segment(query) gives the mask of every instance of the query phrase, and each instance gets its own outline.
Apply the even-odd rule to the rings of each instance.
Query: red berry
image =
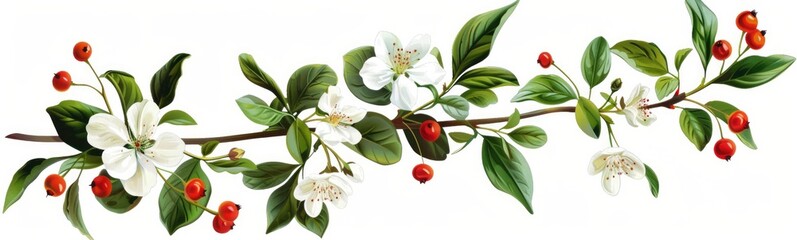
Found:
[[[58,197],[64,193],[66,189],[66,183],[64,179],[61,175],[57,174],[51,174],[45,179],[44,184],[45,189],[48,197],[49,196]]]
[[[90,57],[92,53],[92,49],[90,45],[88,43],[84,42],[79,42],[74,46],[73,50],[73,54],[76,60],[83,62],[87,61]]]
[[[434,171],[431,166],[422,163],[415,166],[412,173],[414,178],[423,184],[424,183],[432,179],[433,175],[434,175]]]
[[[229,221],[234,221],[238,216],[240,208],[240,205],[234,203],[230,201],[225,201],[220,204],[220,205],[218,209],[218,215],[222,220]]]
[[[223,234],[228,232],[233,229],[234,225],[235,225],[233,221],[228,221],[224,220],[217,215],[216,215],[213,220],[213,227],[216,232],[219,233]]]
[[[719,40],[713,45],[712,49],[712,53],[714,57],[718,60],[724,60],[730,57],[732,51],[732,47],[730,43],[728,41],[724,40]]]
[[[184,188],[185,197],[190,200],[192,201],[196,201],[200,199],[205,196],[205,187],[204,183],[201,179],[197,178],[194,178],[189,180],[186,184]]]
[[[111,195],[113,189],[112,184],[109,178],[105,176],[101,175],[100,175],[96,177],[95,177],[90,185],[92,191],[95,196],[99,198],[105,198]]]
[[[730,139],[724,138],[717,141],[714,147],[714,152],[717,157],[724,160],[729,161],[734,154],[736,150],[736,146],[735,143]]]
[[[727,120],[730,130],[735,133],[740,133],[744,131],[749,128],[749,122],[748,117],[745,112],[741,111],[742,110],[737,110],[730,115]]]
[[[553,60],[551,54],[547,52],[542,52],[538,57],[537,63],[541,65],[543,68],[547,68],[551,66],[553,64]]]
[[[427,120],[421,123],[419,131],[422,138],[427,141],[432,142],[436,141],[439,137],[441,133],[441,128],[439,124],[439,123],[434,120]]]
[[[756,50],[763,48],[766,39],[765,38],[766,31],[765,30],[759,31],[755,31],[746,33],[745,39],[747,44],[751,49]]]
[[[64,71],[60,71],[56,73],[55,73],[53,78],[52,81],[53,86],[57,91],[64,92],[68,90],[71,87],[72,83],[71,75],[68,72]]]
[[[757,18],[757,13],[754,9],[753,11],[744,11],[739,14],[736,19],[736,24],[739,29],[744,32],[752,32],[757,30],[758,21]]]

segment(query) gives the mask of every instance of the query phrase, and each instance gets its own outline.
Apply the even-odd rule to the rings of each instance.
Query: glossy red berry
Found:
[[[717,141],[714,147],[714,152],[717,157],[724,160],[729,161],[733,155],[734,155],[736,150],[736,146],[735,143],[730,139],[724,138]]]
[[[765,30],[759,31],[755,31],[746,33],[745,39],[747,44],[751,49],[756,50],[763,48],[764,45],[766,40],[765,36],[766,32]]]
[[[415,166],[412,173],[414,178],[422,184],[432,179],[433,175],[434,175],[434,171],[431,166],[422,163]]]
[[[740,133],[744,131],[749,128],[749,122],[748,117],[745,112],[741,111],[742,110],[737,110],[730,115],[727,120],[728,125],[731,131],[735,133]]]
[[[90,57],[92,53],[92,49],[90,45],[88,43],[84,42],[79,42],[74,46],[73,50],[73,54],[76,60],[83,62],[87,61]]]
[[[229,201],[225,201],[220,204],[220,205],[218,209],[218,215],[222,220],[229,221],[233,221],[237,219],[239,212],[240,208],[241,209],[240,205],[234,203],[234,202]]]
[[[538,57],[537,62],[541,67],[546,68],[550,67],[553,63],[553,60],[551,54],[547,52],[542,52]]]
[[[747,32],[752,32],[757,30],[758,21],[757,17],[757,13],[754,9],[753,11],[744,11],[739,14],[736,19],[736,24],[738,28],[742,31]]]
[[[427,120],[421,123],[419,131],[422,138],[427,141],[432,142],[436,141],[439,137],[441,133],[441,128],[439,124],[439,123],[434,120]]]
[[[189,180],[186,184],[184,188],[185,197],[190,200],[192,201],[196,201],[200,199],[205,196],[205,185],[203,181],[198,178],[194,178]]]
[[[219,233],[223,234],[228,232],[233,229],[234,225],[235,225],[233,221],[228,221],[224,220],[217,215],[216,215],[213,220],[213,227],[216,232]]]
[[[728,41],[724,40],[719,40],[713,45],[712,49],[712,53],[713,55],[716,59],[721,61],[726,59],[730,56],[732,51],[732,47],[730,43]]]
[[[64,179],[61,175],[57,174],[51,174],[45,179],[44,184],[47,196],[50,196],[57,197],[61,195],[65,192],[66,188],[66,183]]]
[[[90,185],[92,191],[95,196],[99,198],[105,198],[111,195],[113,188],[112,184],[109,178],[105,176],[101,175],[100,175],[96,177],[95,177]]]
[[[56,73],[55,73],[53,78],[52,81],[53,87],[58,91],[62,92],[66,91],[71,87],[72,83],[71,75],[68,72],[64,71],[60,71]]]

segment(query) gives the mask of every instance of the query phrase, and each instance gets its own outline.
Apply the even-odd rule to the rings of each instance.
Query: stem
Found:
[[[606,105],[607,104],[611,101],[612,97],[615,92],[613,90],[609,95],[609,96],[606,100],[598,109],[603,109]]]
[[[737,60],[739,55],[740,57],[743,53],[741,51],[742,47],[741,49],[742,44],[745,34],[745,32],[743,31],[741,31],[741,35],[739,39],[737,51],[738,51],[738,53]],[[735,61],[734,62],[735,64]]]
[[[101,91],[98,89],[90,85],[77,83],[74,83],[72,84],[73,86],[88,87],[94,90],[101,96],[103,95]]]
[[[163,175],[157,167],[156,171],[161,178],[167,186],[169,186],[171,190],[181,193],[180,195],[184,197],[182,198],[187,202],[204,210],[209,213],[214,215],[218,215],[218,212],[215,211],[208,208],[188,199],[185,199],[184,192],[185,191],[180,190],[175,187],[170,183],[167,180]]]
[[[158,170],[166,172],[172,175],[173,176],[177,177],[180,181],[181,179],[182,184],[185,185],[187,184],[187,181],[186,181],[181,177],[178,175],[177,175],[173,172],[162,168],[156,167]]]
[[[91,64],[87,59],[86,61],[85,61],[92,71],[99,83],[101,87],[101,91],[100,93],[102,96],[105,103],[106,107],[108,110],[109,114],[113,115],[113,113],[108,101],[105,89],[103,84],[99,76]]]
[[[564,72],[559,66],[554,63],[552,65],[564,75],[571,83],[575,89],[577,93],[578,96],[581,96],[578,88],[574,82],[569,76],[569,75]],[[591,89],[590,90],[591,92]]]
[[[422,163],[425,163],[424,160],[422,152],[422,148],[421,148],[418,140],[417,137],[412,130],[410,131],[409,131],[415,142],[418,147],[419,155],[421,158]],[[405,123],[407,122],[402,121],[402,122],[407,129],[412,129]]]
[[[204,161],[210,161],[222,159],[228,157],[228,155],[222,155],[210,157],[205,157],[197,155],[194,154],[187,151],[183,151],[186,156]]]
[[[720,72],[721,74],[724,70],[724,67],[726,62],[727,61],[723,60],[721,66]]]
[[[691,99],[688,99],[687,97],[686,101],[691,102],[703,108],[707,111],[711,112],[707,106],[701,103]],[[719,118],[715,117],[714,117],[717,123],[719,130],[721,139],[722,138],[724,138],[724,136],[721,124]]]

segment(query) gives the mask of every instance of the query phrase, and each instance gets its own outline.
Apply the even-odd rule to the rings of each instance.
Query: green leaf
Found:
[[[677,70],[680,70],[681,66],[683,62],[686,58],[692,51],[692,49],[690,48],[686,48],[678,50],[675,56],[675,66]]]
[[[421,124],[408,124],[411,129],[404,129],[405,137],[414,152],[430,160],[445,160],[450,152],[447,135],[445,129],[441,128],[441,133],[437,140],[433,142],[429,142],[422,139],[419,130]],[[413,122],[421,123],[427,120],[436,120],[432,117],[424,114],[415,114],[405,118]]]
[[[530,126],[523,126],[514,130],[507,135],[518,144],[524,147],[534,149],[539,148],[543,146],[547,143],[547,136],[546,132],[542,129],[538,127],[528,125]]]
[[[80,151],[85,151],[91,149],[92,147],[86,140],[87,137],[86,126],[93,115],[99,113],[108,113],[103,110],[98,108],[78,101],[71,100],[61,101],[58,105],[48,107],[46,110],[51,119],[60,139],[71,147]]]
[[[201,152],[203,156],[207,156],[211,154],[216,148],[220,142],[215,140],[211,140],[211,141],[206,142],[201,145]]]
[[[720,101],[710,101],[705,104],[708,110],[715,116],[727,124],[728,119],[731,114],[739,109],[732,105],[728,103]],[[742,132],[737,134],[736,134],[739,139],[743,144],[752,149],[757,149],[757,146],[754,141],[752,135],[751,130],[749,127]]]
[[[712,57],[711,49],[714,43],[718,25],[716,15],[700,0],[686,0],[686,4],[690,15],[693,28],[692,29],[692,39],[695,49],[701,60],[704,70],[706,69]]]
[[[611,59],[609,45],[605,38],[599,36],[590,42],[583,55],[581,65],[581,69],[582,75],[591,88],[595,87],[603,81],[607,76],[611,67]]]
[[[179,53],[174,56],[162,67],[153,75],[150,85],[151,94],[154,101],[161,109],[172,103],[175,97],[178,81],[182,74],[181,68],[184,60],[191,56],[185,53]]]
[[[514,112],[509,116],[505,126],[500,129],[509,129],[513,128],[519,124],[520,120],[520,115],[519,111],[515,108]]]
[[[326,92],[329,85],[336,85],[338,81],[336,73],[329,66],[320,64],[313,64],[304,66],[295,71],[288,82],[288,89],[287,93],[288,103],[294,113],[299,113],[304,110],[316,108],[321,95]]]
[[[251,82],[273,93],[280,102],[285,103],[287,102],[280,88],[272,78],[268,74],[261,70],[251,55],[246,53],[239,54],[239,63],[241,70],[246,78]]]
[[[459,96],[454,95],[450,96],[445,96],[441,98],[438,102],[446,113],[453,118],[457,120],[462,120],[466,119],[469,113],[469,109],[470,105],[467,100]]]
[[[298,163],[303,164],[309,157],[312,144],[312,138],[311,133],[307,125],[301,120],[297,119],[290,127],[286,135],[286,145],[289,153]]]
[[[600,114],[596,106],[587,98],[581,97],[578,101],[575,111],[576,122],[582,131],[589,136],[597,139],[600,135],[601,131],[601,125]]]
[[[73,156],[69,156],[45,159],[43,158],[38,158],[30,160],[18,169],[12,177],[8,188],[5,197],[3,212],[4,213],[17,201],[19,200],[28,186],[39,176],[41,172],[54,163],[67,159],[76,158],[77,155]]]
[[[668,76],[661,76],[656,82],[655,86],[656,94],[659,100],[661,100],[666,97],[668,96],[677,89],[679,84],[679,80],[675,78]]]
[[[554,105],[563,103],[577,98],[576,94],[569,84],[565,82],[562,78],[556,75],[537,75],[523,86],[511,100],[513,102],[522,102],[532,100],[543,104]]]
[[[645,174],[648,181],[651,192],[653,196],[657,198],[659,194],[659,182],[657,176],[653,170],[654,169],[650,168],[647,164],[645,164],[645,168],[646,172]]]
[[[329,218],[328,211],[325,203],[322,208],[320,213],[317,217],[313,218],[307,215],[303,202],[298,205],[298,209],[296,215],[296,219],[299,224],[306,229],[312,232],[318,236],[322,238],[327,228],[329,222]]]
[[[794,62],[796,58],[786,55],[772,55],[767,57],[757,56],[749,56],[732,65],[724,72],[713,81],[713,83],[725,84],[735,87],[744,89],[756,87],[767,83],[778,76],[791,66]]]
[[[246,95],[236,100],[239,107],[246,117],[255,123],[267,126],[273,126],[279,123],[282,118],[286,116],[290,116],[290,114],[280,111],[276,110],[272,108],[262,100],[257,97],[250,95]]]
[[[242,158],[235,160],[222,160],[207,162],[208,167],[209,167],[214,171],[218,173],[227,172],[231,174],[237,174],[243,172],[257,169],[257,167],[251,160]]]
[[[209,200],[212,192],[212,187],[211,183],[202,169],[199,160],[195,159],[190,159],[181,164],[167,180],[162,187],[158,201],[160,210],[160,220],[171,236],[175,231],[196,221],[205,210],[189,203],[185,198],[183,193],[178,191],[184,185],[180,179],[188,180],[194,178],[200,178],[205,184],[206,196],[200,199],[196,202],[202,206],[207,206]]]
[[[279,162],[265,162],[257,165],[255,170],[242,172],[243,178],[243,184],[247,187],[254,190],[261,190],[274,187],[285,181],[290,175],[299,165],[295,164],[290,164]]]
[[[364,157],[372,161],[382,165],[390,165],[396,163],[401,159],[402,151],[402,145],[400,141],[395,127],[391,121],[380,114],[373,112],[368,112],[363,120],[352,125],[356,129],[361,133],[362,137],[361,141],[355,145],[345,143],[348,147],[357,152]]]
[[[66,193],[63,206],[63,211],[66,218],[71,222],[72,226],[79,230],[81,233],[89,239],[93,239],[93,238],[88,231],[83,220],[79,198],[79,185],[77,180],[71,184]]]
[[[100,198],[95,196],[95,198],[103,207],[112,212],[121,214],[129,211],[136,207],[139,202],[141,201],[142,197],[134,196],[129,194],[125,191],[123,186],[120,180],[110,176],[104,168],[99,174],[109,178],[112,185],[112,189],[111,193],[108,197],[104,198]]]
[[[171,110],[162,116],[158,125],[162,124],[167,123],[174,125],[180,125],[184,126],[193,125],[197,125],[196,121],[188,114],[186,112],[179,110]]]
[[[463,26],[455,38],[452,51],[453,74],[452,78],[456,79],[469,68],[486,59],[490,52],[493,44],[502,26],[514,10],[518,3],[518,0],[504,7],[480,14],[472,18],[466,23]]]
[[[442,57],[440,52],[438,48],[437,47],[433,47],[430,52],[430,54],[434,56],[441,67],[441,68],[445,68],[444,67],[442,60]]]
[[[494,187],[516,198],[526,209],[529,213],[533,214],[531,203],[533,188],[533,184],[532,175],[528,164],[521,152],[501,138],[489,136],[484,136],[484,140],[482,148],[482,159],[485,172]]]
[[[114,87],[119,96],[123,109],[125,114],[132,104],[143,101],[143,96],[141,91],[133,76],[125,72],[112,70],[110,70],[101,75],[102,78],[106,78]]]
[[[365,86],[362,78],[360,74],[361,69],[366,60],[372,57],[375,57],[374,48],[371,46],[363,46],[352,50],[345,54],[343,58],[344,61],[343,72],[344,79],[349,90],[354,96],[363,101],[375,105],[379,105],[381,106],[390,104],[391,90],[384,88],[377,90],[372,90]]]
[[[450,132],[449,135],[453,141],[457,142],[458,143],[462,143],[470,141],[474,136],[475,135],[467,133],[461,132]]]
[[[473,69],[464,73],[455,84],[463,86],[472,89],[488,89],[505,86],[518,86],[519,84],[515,75],[508,70],[498,67],[482,67],[480,68]]]
[[[710,140],[712,135],[712,120],[708,113],[700,109],[684,108],[680,115],[680,123],[681,129],[684,134],[695,146],[700,151],[702,151]]]
[[[59,173],[64,173],[71,168],[74,169],[91,169],[99,167],[103,165],[101,154],[102,156],[102,151],[94,149],[96,150],[91,150],[67,159],[61,164],[59,169]]]
[[[290,179],[283,185],[275,190],[268,199],[267,204],[267,234],[279,229],[289,224],[294,218],[298,208],[298,202],[293,195],[294,190],[297,184],[298,178],[300,171],[296,171]]]
[[[604,100],[604,101],[608,101],[608,102],[604,108],[599,111],[606,111],[611,110],[611,109],[616,107],[617,105],[617,103],[614,98],[613,100],[610,95],[604,92],[601,92],[600,94]]]
[[[471,89],[462,93],[461,96],[462,97],[469,102],[474,105],[483,108],[493,104],[497,103],[498,101],[497,95],[491,90],[487,89],[483,90],[479,89]]]
[[[610,49],[613,53],[621,58],[629,64],[633,68],[650,76],[661,76],[669,73],[668,65],[666,57],[659,48],[658,46],[652,43],[636,40],[626,40],[616,44]]]

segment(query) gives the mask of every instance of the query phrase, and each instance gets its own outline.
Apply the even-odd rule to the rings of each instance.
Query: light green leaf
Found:
[[[313,218],[307,215],[303,202],[298,203],[298,209],[296,215],[296,219],[299,224],[306,229],[312,232],[321,238],[322,238],[327,228],[329,221],[329,216],[326,204],[324,204],[320,213],[317,217]]]
[[[43,158],[38,158],[30,160],[18,169],[12,177],[8,188],[5,197],[3,212],[4,213],[17,201],[21,198],[26,189],[41,173],[44,170],[51,165],[65,159],[77,158],[77,154],[73,156],[69,156],[45,159]]]
[[[303,164],[309,157],[312,144],[312,138],[311,133],[307,125],[301,120],[297,119],[290,127],[286,135],[286,145],[289,153],[298,163]]]
[[[516,77],[513,73],[506,69],[498,67],[483,67],[479,68],[473,69],[464,73],[455,84],[463,86],[472,89],[488,89],[505,86],[519,86],[518,81]]]
[[[786,55],[772,55],[767,57],[757,56],[749,56],[732,65],[724,72],[713,81],[713,83],[726,84],[738,88],[746,89],[756,87],[765,84],[774,79],[791,66],[794,62],[796,58]]]
[[[274,187],[285,181],[299,165],[295,164],[290,164],[279,162],[265,162],[263,163],[257,164],[256,169],[242,172],[243,178],[243,184],[247,187],[254,190],[261,190]]]
[[[692,39],[695,49],[701,60],[704,70],[706,69],[712,57],[711,49],[714,43],[718,25],[716,15],[700,0],[686,0],[686,4],[690,15],[693,28],[692,29]]]
[[[441,67],[441,68],[445,68],[444,67],[442,60],[442,57],[440,52],[438,48],[437,47],[433,47],[430,52],[431,55],[434,56]]]
[[[313,64],[304,66],[295,71],[291,77],[288,83],[287,99],[293,113],[299,113],[304,110],[315,108],[318,104],[319,99],[322,94],[326,92],[328,87],[332,85],[336,85],[338,81],[336,73],[329,66],[320,64]]]
[[[207,162],[208,167],[209,167],[214,171],[218,173],[227,172],[231,174],[237,174],[245,171],[249,171],[257,169],[257,166],[249,159],[242,158],[235,160],[222,160]]]
[[[277,99],[284,104],[287,102],[280,88],[273,79],[258,66],[256,62],[251,55],[246,53],[239,54],[239,65],[244,76],[251,82],[271,92],[275,95]]]
[[[63,211],[66,218],[71,222],[72,226],[79,230],[81,233],[89,239],[93,239],[93,238],[88,231],[83,220],[79,198],[79,185],[77,180],[71,184],[66,193],[63,206]]]
[[[692,49],[690,48],[686,48],[678,50],[675,56],[675,66],[677,70],[680,70],[681,66],[683,62],[686,58],[692,51]]]
[[[300,171],[296,171],[290,179],[283,185],[275,190],[268,199],[267,204],[267,234],[279,229],[289,224],[295,216],[298,208],[298,202],[293,195],[294,190],[297,184]]]
[[[493,44],[501,28],[513,11],[519,2],[516,1],[507,6],[477,15],[465,23],[455,38],[453,45],[452,53],[453,73],[452,78],[456,79],[469,68],[486,59],[490,52]]]
[[[220,142],[215,140],[211,140],[211,141],[206,142],[201,145],[201,152],[203,156],[207,156],[211,154],[216,148]]]
[[[451,138],[451,139],[458,143],[463,143],[469,141],[473,138],[473,136],[475,135],[462,132],[452,132],[448,134]]]
[[[195,159],[191,159],[182,163],[167,180],[162,187],[158,200],[160,211],[160,220],[171,236],[179,229],[197,221],[204,211],[203,209],[192,204],[187,201],[183,193],[179,191],[183,185],[182,179],[186,181],[193,178],[198,178],[205,183],[205,196],[195,202],[202,206],[207,206],[212,193],[212,187],[211,183],[202,169],[199,160]]]
[[[607,111],[617,106],[617,102],[613,99],[611,97],[608,93],[602,92],[600,94],[604,101],[608,101],[608,102],[604,108],[600,109],[600,111]]]
[[[645,163],[646,172],[645,174],[648,181],[651,192],[653,196],[657,198],[659,194],[659,183],[657,175],[655,173],[652,168],[651,168],[646,164]]]
[[[186,112],[179,110],[171,110],[162,116],[158,125],[162,124],[167,123],[174,125],[184,125],[182,126],[191,125],[197,125],[196,121],[188,114]]]
[[[681,129],[684,134],[695,146],[700,151],[702,151],[710,140],[712,135],[712,120],[708,113],[700,109],[684,108],[680,115],[680,123]]]
[[[469,109],[470,105],[467,100],[459,96],[454,95],[450,96],[445,96],[441,98],[438,102],[446,113],[453,118],[457,120],[462,120],[466,119],[469,113]]]
[[[512,196],[518,200],[526,209],[529,213],[533,214],[531,203],[533,188],[533,184],[532,175],[528,164],[522,154],[522,153],[502,139],[497,137],[485,136],[482,148],[482,157],[483,165],[486,175],[495,188]]]
[[[273,109],[267,104],[262,100],[257,97],[250,95],[246,95],[236,100],[239,107],[246,117],[253,122],[259,124],[267,126],[273,126],[279,123],[282,118],[290,115],[290,114]]]
[[[462,93],[461,96],[469,102],[474,105],[483,108],[493,104],[497,103],[498,101],[497,95],[491,90],[487,89],[483,90],[479,89],[471,89]]]
[[[404,129],[405,137],[408,143],[416,154],[422,155],[425,158],[431,160],[445,160],[450,152],[447,135],[444,128],[441,128],[441,133],[437,140],[433,142],[429,142],[422,139],[419,130],[420,124],[407,124],[411,127],[408,129]],[[424,114],[416,114],[408,116],[407,119],[413,122],[421,123],[427,120],[436,120],[432,117]],[[417,139],[417,142],[414,140]]]
[[[530,126],[523,126],[514,130],[507,135],[518,144],[524,147],[534,149],[539,148],[543,146],[547,143],[547,136],[546,132],[542,129],[538,127],[529,125]]]
[[[609,45],[605,38],[599,36],[590,42],[583,55],[581,65],[581,69],[582,75],[591,88],[595,87],[603,81],[607,77],[611,67],[611,59]]]
[[[111,82],[118,94],[125,114],[132,104],[143,101],[143,97],[140,89],[133,76],[127,73],[121,71],[110,70],[99,76],[106,79]]]
[[[120,180],[110,176],[104,168],[99,174],[109,178],[112,185],[112,190],[109,196],[104,198],[100,198],[95,196],[95,198],[103,207],[112,212],[120,214],[125,213],[131,210],[136,207],[139,202],[141,201],[142,197],[134,196],[129,194],[125,191],[123,186]]]
[[[727,124],[728,119],[731,114],[739,109],[732,105],[728,103],[720,101],[710,101],[705,104],[708,110],[715,116]],[[739,139],[743,144],[752,149],[757,149],[757,146],[754,141],[752,135],[751,130],[749,127],[742,132],[737,134],[736,134]]]
[[[611,51],[625,61],[633,68],[650,76],[661,76],[669,73],[668,65],[666,57],[659,48],[658,46],[652,43],[636,40],[627,40],[615,44],[611,49]]]
[[[677,89],[679,84],[679,80],[675,78],[668,76],[664,76],[659,78],[656,82],[655,86],[656,94],[659,100],[661,100],[666,97],[668,96]]]
[[[185,53],[179,53],[171,58],[171,59],[154,74],[150,83],[150,88],[152,97],[155,103],[162,109],[172,103],[175,97],[177,84],[182,74],[182,70],[181,68],[184,60],[191,56]]]
[[[354,96],[363,101],[375,105],[379,105],[381,106],[390,104],[391,90],[384,88],[377,90],[372,90],[365,86],[362,78],[360,74],[360,71],[365,61],[372,57],[375,57],[374,48],[371,46],[363,46],[352,50],[345,54],[343,58],[344,61],[343,72],[344,79],[349,90]]]
[[[400,141],[395,127],[391,121],[380,114],[373,112],[368,112],[363,120],[352,125],[356,129],[361,133],[362,137],[361,141],[355,145],[346,143],[346,146],[357,152],[364,157],[381,165],[390,165],[396,163],[401,160],[402,150],[402,145]]]
[[[513,113],[509,116],[505,126],[500,129],[509,129],[513,128],[519,124],[520,120],[520,114],[518,110],[516,108]]]
[[[78,101],[71,100],[61,101],[58,105],[48,107],[46,110],[51,119],[60,139],[65,143],[75,149],[82,152],[93,148],[86,140],[87,137],[86,126],[92,116],[98,113],[108,113],[103,110],[98,108]]]
[[[600,114],[596,106],[587,98],[581,97],[578,101],[575,111],[576,122],[582,131],[589,136],[597,139],[600,135],[601,131],[601,127]]]
[[[511,102],[520,102],[532,100],[543,104],[554,105],[563,103],[578,98],[571,86],[560,77],[556,75],[537,75],[521,88],[516,95],[512,98]]]

